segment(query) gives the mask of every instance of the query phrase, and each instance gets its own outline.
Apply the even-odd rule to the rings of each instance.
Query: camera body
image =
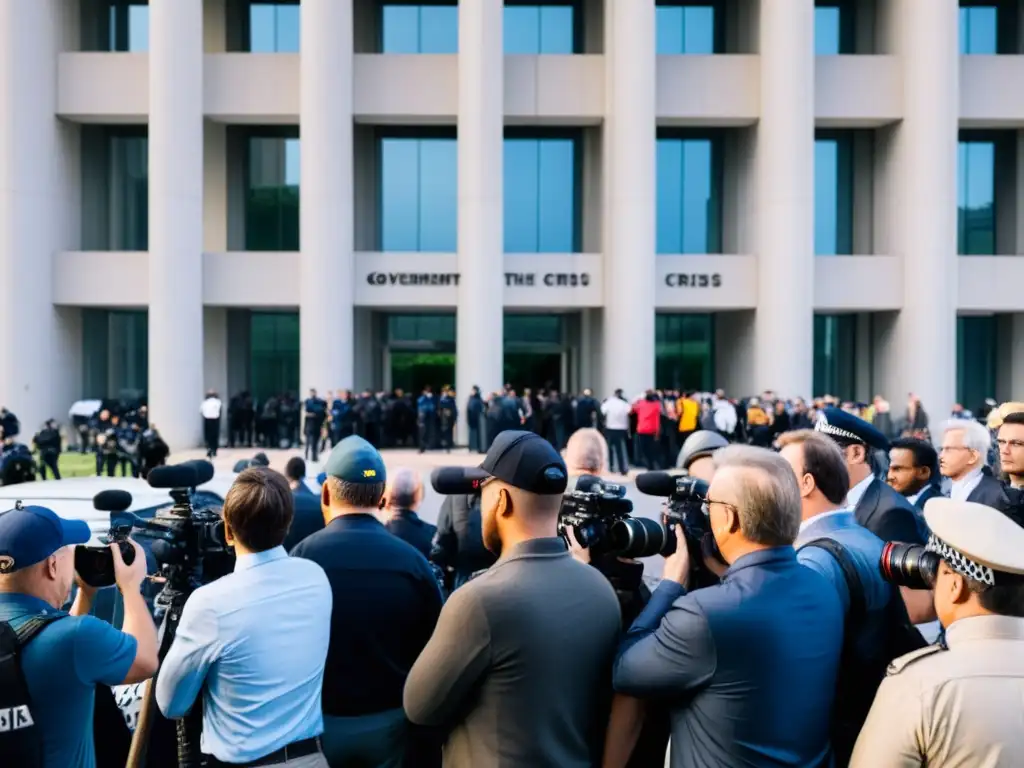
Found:
[[[621,535],[612,536],[611,531],[617,526],[621,527],[631,516],[633,503],[625,498],[626,488],[622,485],[606,483],[595,477],[587,475],[580,478],[575,489],[565,494],[559,511],[558,534],[567,539],[567,529],[571,529],[577,541],[582,547],[590,549],[593,554],[617,553],[623,544]]]
[[[85,583],[96,588],[113,586],[116,580],[112,553],[107,545],[117,542],[124,564],[131,565],[134,561],[136,551],[128,539],[133,529],[132,522],[113,522],[106,537],[102,539],[104,546],[94,546],[80,545],[75,548],[74,559],[76,571]]]

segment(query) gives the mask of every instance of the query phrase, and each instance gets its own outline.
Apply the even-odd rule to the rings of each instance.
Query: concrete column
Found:
[[[27,3],[3,0],[0,4],[0,159],[0,359],[4,369],[0,381],[0,405],[10,408],[21,420],[24,440],[28,441],[44,419],[51,416],[67,420],[66,380],[74,381],[76,394],[82,383],[82,368],[61,354],[65,326],[52,304],[52,253],[76,245],[81,230],[69,231],[69,224],[78,221],[78,158],[69,145],[70,127],[56,119],[57,87],[57,59],[63,43],[61,1],[49,0]]]
[[[757,390],[771,389],[789,396],[811,396],[813,373],[814,207],[814,0],[761,0],[760,26],[761,94],[761,115],[757,133],[757,206],[758,306],[755,318],[755,347],[754,374]]]
[[[485,392],[498,389],[503,383],[503,112],[504,106],[502,0],[463,0],[459,3],[458,126],[458,262],[459,274],[456,341],[456,387],[460,404],[467,397],[472,386],[477,385]],[[460,443],[469,438],[465,419],[460,419],[458,429]]]
[[[353,266],[353,26],[352,3],[333,0],[303,0],[301,18],[300,111],[302,203],[300,213],[301,248],[300,337],[300,388],[303,393],[310,387],[322,390],[353,387],[353,305],[354,301]]]
[[[201,438],[201,418],[198,409],[204,390],[203,354],[203,194],[204,176],[203,143],[203,0],[154,0],[150,4],[149,90],[150,94],[149,147],[149,405],[151,417],[172,450],[195,447]]]
[[[954,401],[956,389],[957,211],[956,193],[959,94],[958,0],[903,0],[896,37],[903,63],[904,117],[898,131],[894,164],[889,170],[896,180],[897,194],[894,207],[901,214],[893,220],[895,253],[902,257],[905,276],[903,306],[896,323],[897,369],[886,393],[894,401],[910,390],[918,394],[928,413],[946,413]]]
[[[603,329],[602,380],[605,396],[620,387],[630,397],[654,385],[655,363],[655,259],[656,195],[655,174],[656,130],[655,86],[656,74],[655,0],[609,0],[605,3],[606,63],[605,167],[603,176],[605,205],[604,272],[605,309]]]

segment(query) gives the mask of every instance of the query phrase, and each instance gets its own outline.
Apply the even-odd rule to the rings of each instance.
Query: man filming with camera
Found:
[[[405,712],[413,723],[447,729],[450,733],[444,753],[445,768],[477,768],[500,765],[506,768],[591,768],[599,762],[605,722],[608,672],[619,631],[619,607],[611,586],[597,571],[573,560],[556,531],[560,506],[567,481],[566,467],[550,443],[532,432],[504,430],[495,440],[479,468],[466,470],[466,477],[481,483],[483,541],[499,558],[496,564],[454,592],[442,610],[435,632],[411,670],[404,691]]]
[[[237,555],[234,572],[195,590],[184,606],[177,632],[156,679],[156,701],[167,718],[183,718],[203,691],[202,753],[211,756],[208,765],[278,765],[293,768],[328,768],[318,740],[322,732],[321,691],[330,633],[331,589],[323,569],[309,560],[289,557],[282,545],[293,517],[293,496],[284,477],[265,467],[253,467],[241,472],[228,492],[223,507],[225,538]]]
[[[17,507],[0,515],[0,641],[5,647],[15,632],[18,651],[10,657],[6,646],[0,654],[0,709],[17,706],[17,689],[24,684],[34,727],[19,727],[16,721],[0,729],[0,764],[28,768],[94,768],[96,764],[93,718],[97,684],[108,686],[140,682],[152,676],[157,668],[157,632],[139,588],[146,576],[146,557],[139,544],[131,542],[136,554],[131,566],[124,564],[119,546],[111,545],[115,581],[123,596],[124,614],[123,631],[89,615],[96,590],[77,578],[75,571],[75,545],[85,544],[91,536],[86,522],[64,520],[45,507]],[[69,614],[61,611],[75,581],[79,589]],[[12,662],[20,665],[21,684],[18,672],[10,677]]]
[[[768,450],[734,445],[714,453],[716,470],[702,507],[721,559],[729,565],[719,584],[687,592],[691,575],[690,552],[677,525],[675,553],[665,560],[664,579],[625,637],[614,667],[614,687],[619,692],[642,698],[671,698],[672,744],[672,768],[696,766],[776,766],[784,754],[788,765],[819,766],[828,762],[830,719],[842,643],[843,618],[835,591],[822,576],[799,564],[792,545],[798,534],[801,517],[800,495],[793,472],[785,460]]]

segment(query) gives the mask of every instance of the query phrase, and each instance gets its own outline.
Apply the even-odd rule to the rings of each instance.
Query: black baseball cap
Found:
[[[518,430],[505,430],[496,437],[479,467],[465,469],[466,479],[479,480],[495,478],[522,490],[541,495],[563,494],[567,485],[568,475],[565,463],[549,442],[533,432]]]

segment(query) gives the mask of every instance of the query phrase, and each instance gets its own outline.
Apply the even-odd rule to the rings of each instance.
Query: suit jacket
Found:
[[[434,525],[424,521],[414,512],[410,510],[396,510],[385,526],[390,533],[400,538],[421,552],[425,558],[429,558],[431,553],[433,539],[437,529]]]
[[[870,484],[855,508],[855,516],[858,522],[884,541],[925,544],[927,537],[922,523],[914,506],[903,496],[876,477]]]
[[[1009,507],[1009,501],[1004,484],[987,472],[984,473],[980,482],[968,496],[967,501],[983,504],[1004,511]]]
[[[918,510],[923,510],[926,502],[933,498],[943,498],[944,496],[940,488],[936,485],[933,484],[926,487],[920,494],[914,503]]]
[[[324,521],[319,496],[311,491],[303,484],[297,490],[293,490],[294,510],[294,516],[283,545],[288,552],[306,537],[324,528]]]

